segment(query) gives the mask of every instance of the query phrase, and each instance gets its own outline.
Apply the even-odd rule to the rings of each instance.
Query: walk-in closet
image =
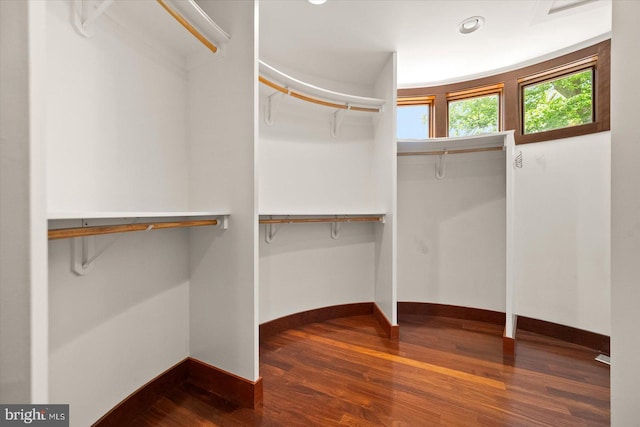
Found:
[[[499,2],[284,0],[0,0],[2,11],[2,316],[1,403],[69,404],[70,426],[183,425],[180,417],[201,425],[396,425],[539,424],[558,419],[559,424],[629,425],[628,380],[615,366],[632,370],[631,314],[621,321],[615,309],[636,300],[616,292],[636,284],[627,255],[635,248],[637,225],[624,210],[635,198],[627,186],[638,178],[624,152],[635,132],[621,125],[631,110],[621,88],[630,84],[625,70],[633,30],[627,22],[615,33],[616,21],[639,8],[610,0]],[[588,106],[574,109],[588,118],[535,131],[527,127],[533,91],[542,104],[578,96],[555,81],[584,74]],[[455,137],[453,103],[495,97],[495,121]],[[417,106],[416,137],[403,137],[400,109]]]

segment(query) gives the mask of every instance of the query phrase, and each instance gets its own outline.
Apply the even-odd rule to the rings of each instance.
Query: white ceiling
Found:
[[[408,87],[461,80],[469,76],[487,75],[493,71],[506,69],[589,41],[600,41],[611,31],[611,0],[448,0],[328,0],[324,5],[314,6],[306,0],[260,0],[260,58],[271,64],[288,72],[298,71],[304,75],[351,83],[368,84],[374,82],[390,51],[398,51],[398,87]],[[474,33],[463,35],[458,32],[458,23],[476,14],[485,17],[485,25]]]

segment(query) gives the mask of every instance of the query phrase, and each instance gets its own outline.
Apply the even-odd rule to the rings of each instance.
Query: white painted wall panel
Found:
[[[436,156],[411,156],[398,158],[398,300],[446,304],[505,311],[505,183],[504,154],[500,152],[448,155],[446,159],[446,177],[442,180],[435,179]]]
[[[95,23],[95,37],[88,39],[76,33],[70,22],[70,1],[47,2],[47,119],[46,123],[48,211],[169,211],[188,210],[188,181],[187,82],[183,73],[153,55],[139,39],[128,36],[105,15]],[[71,404],[72,426],[89,425],[120,401],[152,378],[189,355],[189,231],[183,230],[95,237],[98,248],[115,238],[120,239],[97,259],[95,268],[86,276],[75,276],[70,270],[70,240],[49,242],[49,327],[50,401]]]
[[[77,34],[70,21],[70,1],[53,1],[48,3],[47,44],[48,99],[47,104],[47,195],[49,211],[103,211],[186,210],[188,205],[187,102],[187,83],[184,76],[147,52],[153,50],[140,40],[126,35],[105,16],[95,23],[95,37],[88,39]]]
[[[372,159],[373,129],[370,114],[353,112],[346,116],[338,137],[333,138],[330,133],[330,113],[334,111],[325,107],[304,105],[304,101],[286,97],[272,127],[260,120],[259,167],[260,186],[259,199],[260,212],[287,212],[314,213],[363,212],[380,211],[382,204],[374,197]],[[262,88],[261,105],[261,119],[264,111],[265,93],[271,93]]]
[[[31,226],[29,218],[30,202],[28,195],[30,190],[29,167],[30,150],[29,105],[28,4],[24,2],[0,2],[0,54],[2,58],[0,65],[0,86],[2,93],[0,111],[0,236],[0,318],[0,402],[17,403],[28,401],[31,393],[31,324],[30,287],[31,275],[30,244]]]
[[[375,229],[376,236],[375,283],[375,302],[393,326],[397,324],[397,199],[396,195],[397,187],[397,146],[395,142],[396,132],[396,54],[392,53],[389,59],[382,69],[375,86],[375,94],[378,98],[385,99],[386,104],[383,110],[375,118],[375,124],[374,155],[372,169],[374,191],[380,203],[384,206],[385,224],[376,224]]]
[[[257,230],[258,226],[255,163],[255,145],[257,138],[257,5],[249,1],[201,1],[200,5],[232,37],[223,56],[211,58],[190,72],[189,81],[190,192],[192,210],[213,208],[228,209],[231,214],[228,230],[191,231],[190,259],[191,281],[190,310],[190,346],[193,357],[252,381],[258,380],[257,263]]]
[[[164,230],[145,233],[132,233],[121,235],[116,243],[99,257],[90,275],[77,276],[70,271],[71,240],[56,240],[49,243],[50,317],[50,401],[70,404],[72,426],[90,425],[124,398],[157,375],[189,355],[188,336],[189,314],[188,230]],[[96,236],[96,244],[99,248],[115,236]]]
[[[605,334],[609,334],[609,133],[517,146],[516,152],[523,151],[525,168],[516,170],[515,219],[515,305],[517,314]],[[432,302],[504,311],[504,259],[505,255],[504,168],[501,153],[480,153],[469,155],[447,156],[446,178],[440,182],[434,177],[435,157],[405,157],[399,159],[398,185],[399,211],[399,301]]]
[[[260,93],[260,136],[258,153],[259,189],[260,213],[309,214],[385,213],[390,214],[388,224],[341,224],[340,239],[332,240],[330,234],[330,224],[280,225],[273,242],[269,245],[264,242],[265,226],[261,227],[260,256],[260,323],[298,312],[335,305],[379,300],[391,321],[395,322],[392,300],[392,242],[394,181],[393,108],[388,106],[387,112],[376,118],[371,113],[347,112],[337,137],[331,137],[331,117],[335,110],[288,97],[282,99],[272,127],[264,123],[266,100],[274,91],[261,84]],[[377,95],[393,105],[395,63],[391,58],[381,73]],[[362,87],[349,88],[346,84],[322,79],[323,88],[368,96],[376,96],[371,88],[363,93]]]
[[[611,146],[612,191],[611,242],[612,246],[611,263],[612,270],[611,351],[612,360],[611,381],[611,397],[612,425],[616,427],[630,426],[638,423],[640,412],[638,385],[640,378],[640,340],[638,336],[640,289],[640,175],[640,134],[637,117],[638,92],[637,87],[637,71],[640,67],[640,53],[637,48],[640,32],[637,22],[640,11],[640,3],[633,1],[613,1],[612,65]]]
[[[331,224],[302,224],[280,225],[273,241],[268,245],[264,240],[265,226],[260,226],[260,324],[271,320],[291,314],[323,307],[358,302],[369,302],[374,300],[374,270],[375,244],[373,240],[373,227],[378,226],[364,223],[341,224],[340,238],[336,240],[331,239]]]
[[[515,151],[523,151],[524,168],[516,170],[516,271],[515,286],[516,314],[609,335],[610,328],[610,133],[604,132],[585,136],[518,146]]]

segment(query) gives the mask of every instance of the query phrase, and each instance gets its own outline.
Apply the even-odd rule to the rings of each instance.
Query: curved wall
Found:
[[[395,323],[395,270],[393,248],[395,244],[393,182],[395,158],[393,139],[395,115],[392,107],[395,103],[395,56],[390,54],[390,59],[382,70],[377,85],[364,92],[361,86],[350,88],[344,83],[323,81],[326,89],[386,100],[385,110],[379,113],[344,111],[344,121],[337,136],[331,136],[331,119],[336,109],[312,104],[287,96],[277,95],[279,107],[272,126],[265,125],[264,118],[267,99],[274,91],[262,85],[260,89],[260,128],[258,157],[260,214],[298,215],[386,214],[386,223],[344,223],[340,225],[340,238],[331,239],[331,224],[277,224],[277,232],[270,244],[265,242],[265,226],[260,227],[259,266],[260,324],[288,315],[324,307],[353,303],[377,301],[391,323]]]

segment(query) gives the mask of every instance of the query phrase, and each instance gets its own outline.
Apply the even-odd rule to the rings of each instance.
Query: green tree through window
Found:
[[[449,102],[449,136],[453,137],[473,135],[477,134],[495,132],[499,131],[499,96],[496,94],[465,99]]]
[[[525,87],[523,95],[524,99],[524,133],[528,134],[567,127],[579,125],[593,122],[593,73],[591,68],[571,75]]]

